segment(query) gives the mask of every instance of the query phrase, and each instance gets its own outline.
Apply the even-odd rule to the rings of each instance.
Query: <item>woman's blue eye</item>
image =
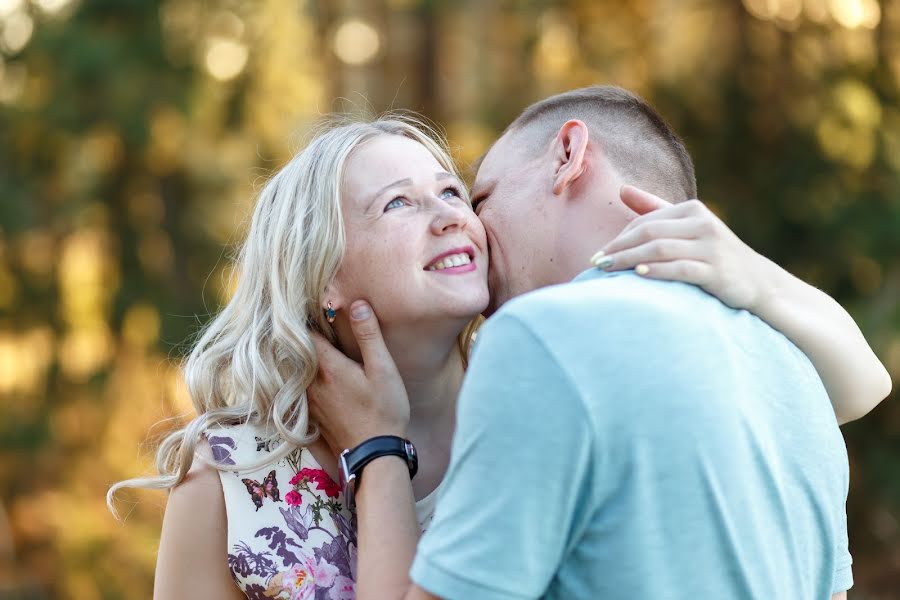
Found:
[[[447,198],[446,194],[450,193],[450,197],[461,197],[459,191],[455,188],[449,187],[444,189],[441,193],[441,197],[446,199]]]
[[[385,206],[384,210],[385,212],[394,208],[398,208],[404,206],[403,200],[399,197],[392,200]]]

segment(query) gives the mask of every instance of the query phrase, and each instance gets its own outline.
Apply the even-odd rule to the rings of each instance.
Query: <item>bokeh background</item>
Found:
[[[749,244],[837,298],[850,310],[897,382],[900,369],[900,0],[575,0],[511,2],[416,0],[168,0],[0,0],[0,582],[0,598],[149,598],[165,494],[122,494],[123,525],[108,514],[102,495],[114,480],[151,472],[152,441],[170,425],[156,422],[192,411],[177,367],[191,336],[231,293],[231,252],[242,233],[260,181],[285,161],[317,119],[335,110],[417,109],[444,127],[463,166],[472,162],[524,105],[553,93],[593,83],[614,83],[636,90],[656,105],[683,135],[696,161],[701,195]],[[900,598],[900,412],[896,392],[869,416],[844,428],[853,469],[849,514],[857,599]]]

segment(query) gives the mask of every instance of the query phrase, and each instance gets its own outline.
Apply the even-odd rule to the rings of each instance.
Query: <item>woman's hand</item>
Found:
[[[753,310],[763,301],[771,286],[766,276],[764,264],[767,260],[741,241],[728,227],[699,200],[692,200],[674,205],[654,195],[631,186],[622,186],[621,198],[626,205],[640,215],[630,223],[591,260],[607,271],[631,269],[648,278],[683,281],[697,285],[733,308]]]
[[[397,435],[405,438],[409,419],[409,403],[405,387],[394,362],[384,343],[377,319],[369,305],[363,301],[356,301],[351,306],[350,315],[351,327],[364,360],[362,365],[347,357],[320,335],[313,334],[319,362],[318,376],[307,390],[310,414],[319,425],[321,433],[333,451],[338,455],[343,449],[352,448],[372,437],[380,435]]]

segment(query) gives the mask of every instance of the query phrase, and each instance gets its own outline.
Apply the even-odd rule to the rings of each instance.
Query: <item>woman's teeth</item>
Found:
[[[434,271],[442,270],[447,268],[471,264],[471,259],[467,253],[459,253],[461,254],[456,254],[445,257],[440,261],[428,267],[427,270]]]

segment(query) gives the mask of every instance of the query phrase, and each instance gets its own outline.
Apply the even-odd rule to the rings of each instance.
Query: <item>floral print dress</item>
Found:
[[[356,555],[357,549],[355,515],[346,507],[342,490],[321,467],[306,448],[298,448],[282,460],[255,471],[220,471],[227,516],[228,567],[240,588],[250,600],[351,600],[355,598]],[[258,461],[275,448],[265,443],[262,431],[249,425],[207,430],[206,434],[214,459],[222,465],[242,465]],[[423,530],[430,522],[439,488],[416,504],[420,526]]]

